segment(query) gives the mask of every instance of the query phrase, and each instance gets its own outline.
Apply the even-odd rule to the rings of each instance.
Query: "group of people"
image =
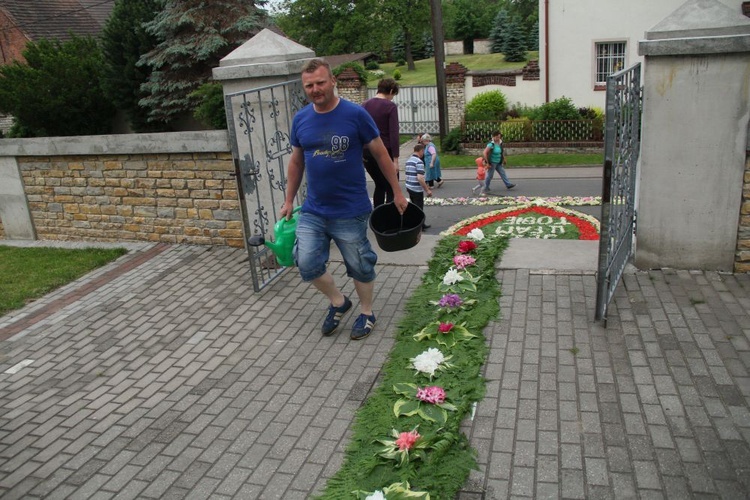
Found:
[[[413,153],[405,164],[405,186],[411,202],[423,210],[425,196],[432,196],[432,188],[442,186],[444,182],[441,175],[439,154],[430,134],[419,134]],[[397,105],[393,101],[399,90],[399,84],[392,78],[385,78],[378,83],[377,92],[374,97],[365,101],[362,106],[374,120],[392,163],[392,167],[398,179],[400,169],[399,165],[400,135]],[[374,183],[373,204],[375,208],[383,204],[393,202],[394,192],[388,180],[383,173],[369,148],[365,148],[363,154],[363,162],[365,169]],[[425,222],[422,229],[431,227]]]
[[[353,324],[350,336],[353,340],[363,339],[371,333],[376,321],[373,306],[376,255],[367,236],[368,219],[372,209],[388,201],[403,215],[409,204],[399,185],[399,128],[397,107],[392,101],[398,93],[398,83],[390,77],[379,82],[376,96],[364,102],[361,106],[340,98],[336,92],[336,80],[328,63],[321,59],[311,59],[302,69],[302,85],[309,103],[294,116],[290,133],[292,151],[288,165],[286,192],[280,215],[291,219],[297,194],[305,175],[307,182],[307,195],[302,205],[297,222],[294,260],[303,281],[312,283],[330,302],[320,330],[324,336],[332,335],[338,328],[344,316],[353,306],[352,300],[341,292],[327,268],[331,241],[335,242],[343,258],[347,276],[352,279],[359,302],[359,314]],[[405,185],[411,202],[423,209],[424,197],[432,196],[432,188],[443,186],[437,149],[429,134],[421,134],[411,156],[405,163]],[[502,145],[498,152],[489,143],[484,152],[487,163],[497,169],[508,188],[512,187],[502,167],[505,163]],[[369,197],[363,169],[367,171],[375,185],[372,203]],[[488,191],[493,169],[488,171],[485,191]],[[423,229],[430,228],[425,222]]]

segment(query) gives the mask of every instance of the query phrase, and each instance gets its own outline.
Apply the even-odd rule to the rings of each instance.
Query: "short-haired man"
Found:
[[[343,257],[348,276],[352,278],[360,303],[360,314],[352,327],[351,338],[357,340],[365,338],[371,333],[376,319],[372,309],[375,274],[376,255],[367,237],[367,225],[372,206],[368,193],[362,160],[364,147],[368,148],[394,192],[394,202],[399,212],[404,213],[408,203],[401,190],[388,152],[383,144],[376,124],[363,107],[337,97],[335,90],[336,81],[327,62],[314,58],[306,64],[302,71],[302,86],[311,104],[298,111],[293,120],[290,137],[293,148],[288,167],[286,197],[280,212],[282,216],[291,217],[294,200],[305,172],[307,180],[307,196],[302,206],[297,225],[297,239],[294,252],[295,260],[303,280],[311,283],[330,300],[330,305],[322,326],[323,335],[331,335],[338,327],[343,316],[352,306],[351,300],[340,292],[327,268],[331,239],[335,242]]]

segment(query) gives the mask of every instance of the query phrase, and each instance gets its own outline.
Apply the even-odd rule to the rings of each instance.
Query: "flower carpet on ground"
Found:
[[[483,196],[479,197],[463,197],[443,198],[431,197],[425,198],[424,202],[425,206],[463,206],[467,205],[476,206],[514,206],[523,205],[534,202],[542,202],[548,204],[572,206],[596,206],[601,205],[601,197],[597,196],[579,197],[565,196],[538,198],[523,196]]]
[[[470,235],[473,231],[481,228],[484,234],[492,233],[496,235],[517,238],[599,240],[600,225],[597,218],[538,199],[522,205],[493,211],[463,220],[444,231],[441,235]]]
[[[328,482],[321,498],[382,499],[452,499],[465,483],[471,469],[476,467],[475,452],[460,429],[461,423],[484,396],[485,382],[480,373],[488,351],[483,331],[487,324],[499,314],[500,287],[495,274],[495,263],[507,246],[509,237],[476,229],[465,235],[446,235],[438,243],[421,283],[404,306],[405,313],[397,328],[395,343],[383,368],[382,381],[358,412],[353,427],[353,437],[347,449],[342,467]]]

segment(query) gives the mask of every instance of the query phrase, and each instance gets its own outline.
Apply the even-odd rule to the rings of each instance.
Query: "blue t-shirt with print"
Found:
[[[301,147],[304,151],[307,186],[307,195],[301,210],[326,218],[351,218],[372,212],[372,206],[367,190],[364,166],[362,160],[363,146],[379,136],[379,131],[373,120],[364,108],[341,98],[338,104],[332,111],[325,113],[317,113],[311,104],[306,106],[295,115],[292,123],[290,140],[293,147]]]

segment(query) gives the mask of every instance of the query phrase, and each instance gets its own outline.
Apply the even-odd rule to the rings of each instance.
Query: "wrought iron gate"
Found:
[[[269,240],[279,215],[278,211],[285,200],[286,184],[285,159],[292,151],[289,136],[292,118],[307,102],[300,79],[274,85],[225,95],[225,107],[231,146],[237,180],[244,235],[254,290],[259,291],[285,269],[277,264],[272,252],[265,246],[255,247],[247,243],[250,236],[261,235]],[[304,180],[297,195],[299,204],[307,192]]]
[[[636,169],[640,148],[641,115],[642,97],[640,62],[632,67],[611,75],[607,81],[604,169],[602,196],[602,216],[597,283],[597,298],[595,319],[606,320],[607,309],[616,287],[633,252],[636,220],[635,200],[636,178]]]
[[[399,92],[394,98],[393,102],[398,106],[399,120],[400,134],[414,134],[426,132],[432,134],[439,134],[439,118],[437,96],[437,86],[411,86],[409,87],[400,87]],[[374,97],[377,91],[376,89],[368,89],[368,98]]]

